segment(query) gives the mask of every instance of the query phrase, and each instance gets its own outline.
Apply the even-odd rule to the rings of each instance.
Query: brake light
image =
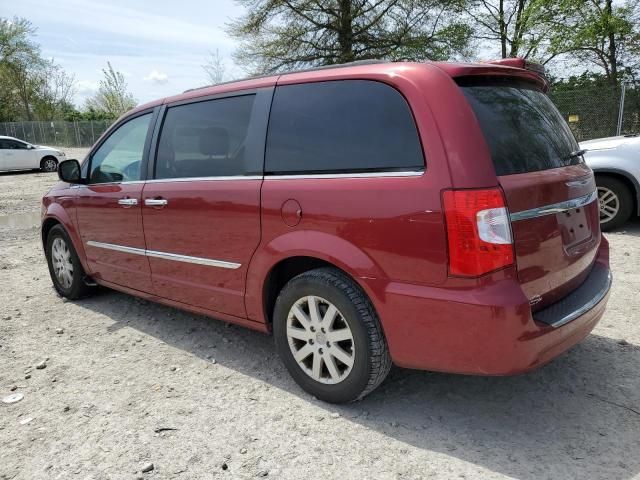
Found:
[[[486,63],[497,65],[507,66],[515,68],[519,68],[529,70],[537,73],[542,76],[546,77],[546,70],[544,65],[534,62],[528,60],[520,57],[515,58],[507,58],[487,61]]]
[[[443,204],[447,229],[449,256],[449,271],[452,276],[479,276],[504,267],[513,264],[514,258],[510,221],[503,195],[499,188],[476,190],[448,190],[443,193]]]

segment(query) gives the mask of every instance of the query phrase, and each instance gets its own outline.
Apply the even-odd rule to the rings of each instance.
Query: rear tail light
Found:
[[[504,267],[513,264],[514,257],[510,222],[502,191],[496,188],[477,190],[448,190],[443,193],[443,203],[447,229],[449,256],[449,270],[451,275],[460,276],[479,276]]]

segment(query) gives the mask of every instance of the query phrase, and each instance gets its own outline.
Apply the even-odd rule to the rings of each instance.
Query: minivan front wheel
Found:
[[[306,272],[290,280],[280,293],[275,305],[273,327],[277,349],[287,369],[297,383],[306,391],[322,400],[334,403],[345,403],[360,399],[377,387],[385,378],[391,366],[391,361],[380,323],[371,303],[359,286],[340,271],[330,268],[322,268]]]
[[[50,274],[54,287],[60,295],[69,299],[74,300],[87,295],[91,289],[85,282],[86,275],[71,241],[67,233],[61,225],[56,225],[50,231],[47,238],[46,247],[46,256]]]

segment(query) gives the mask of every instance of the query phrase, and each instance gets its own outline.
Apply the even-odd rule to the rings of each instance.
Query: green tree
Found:
[[[534,59],[543,63],[547,63],[561,52],[550,48],[554,40],[578,8],[580,2],[575,0],[461,0],[459,4],[466,13],[473,27],[473,39],[489,47],[499,46],[499,55],[503,58],[521,57]]]
[[[63,68],[52,60],[45,62],[40,70],[35,74],[35,78],[39,80],[40,83],[37,88],[37,98],[34,104],[34,109],[36,117],[40,119],[56,119],[65,116],[72,101],[75,90],[75,77],[66,73]]]
[[[470,27],[456,19],[453,0],[235,0],[249,12],[229,25],[229,32],[241,41],[241,45],[235,55],[237,62],[255,73],[265,73],[311,66],[328,65],[368,59],[410,60],[443,59],[467,54]]]
[[[137,101],[132,94],[128,92],[128,87],[123,74],[113,68],[110,62],[107,62],[107,68],[102,70],[104,78],[100,80],[98,92],[86,100],[85,105],[85,109],[91,111],[102,112],[109,118],[116,118],[120,116],[137,105]]]
[[[0,120],[13,121],[23,119],[30,120],[39,119],[52,120],[63,116],[63,106],[70,103],[74,92],[74,77],[68,74],[52,60],[47,60],[42,57],[39,45],[32,39],[37,29],[25,18],[0,19]]]
[[[583,64],[594,66],[603,73],[610,85],[619,85],[621,80],[636,79],[640,68],[640,4],[635,0],[628,0],[624,3],[611,0],[582,0],[573,17],[573,21],[561,29],[561,35],[556,35],[553,47],[557,53],[567,52]]]
[[[11,104],[20,109],[23,116],[29,120],[33,120],[33,104],[37,89],[41,82],[39,74],[45,63],[41,56],[39,47],[31,38],[35,33],[36,29],[27,19],[17,17],[12,19],[0,18],[0,74],[2,81],[2,97],[7,98]],[[18,112],[6,112],[11,116],[17,116]]]

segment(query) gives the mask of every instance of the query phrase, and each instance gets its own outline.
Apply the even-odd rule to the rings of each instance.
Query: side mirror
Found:
[[[84,183],[81,177],[81,170],[79,162],[75,159],[69,159],[63,161],[59,163],[58,168],[58,176],[61,181],[73,184],[80,184]]]

